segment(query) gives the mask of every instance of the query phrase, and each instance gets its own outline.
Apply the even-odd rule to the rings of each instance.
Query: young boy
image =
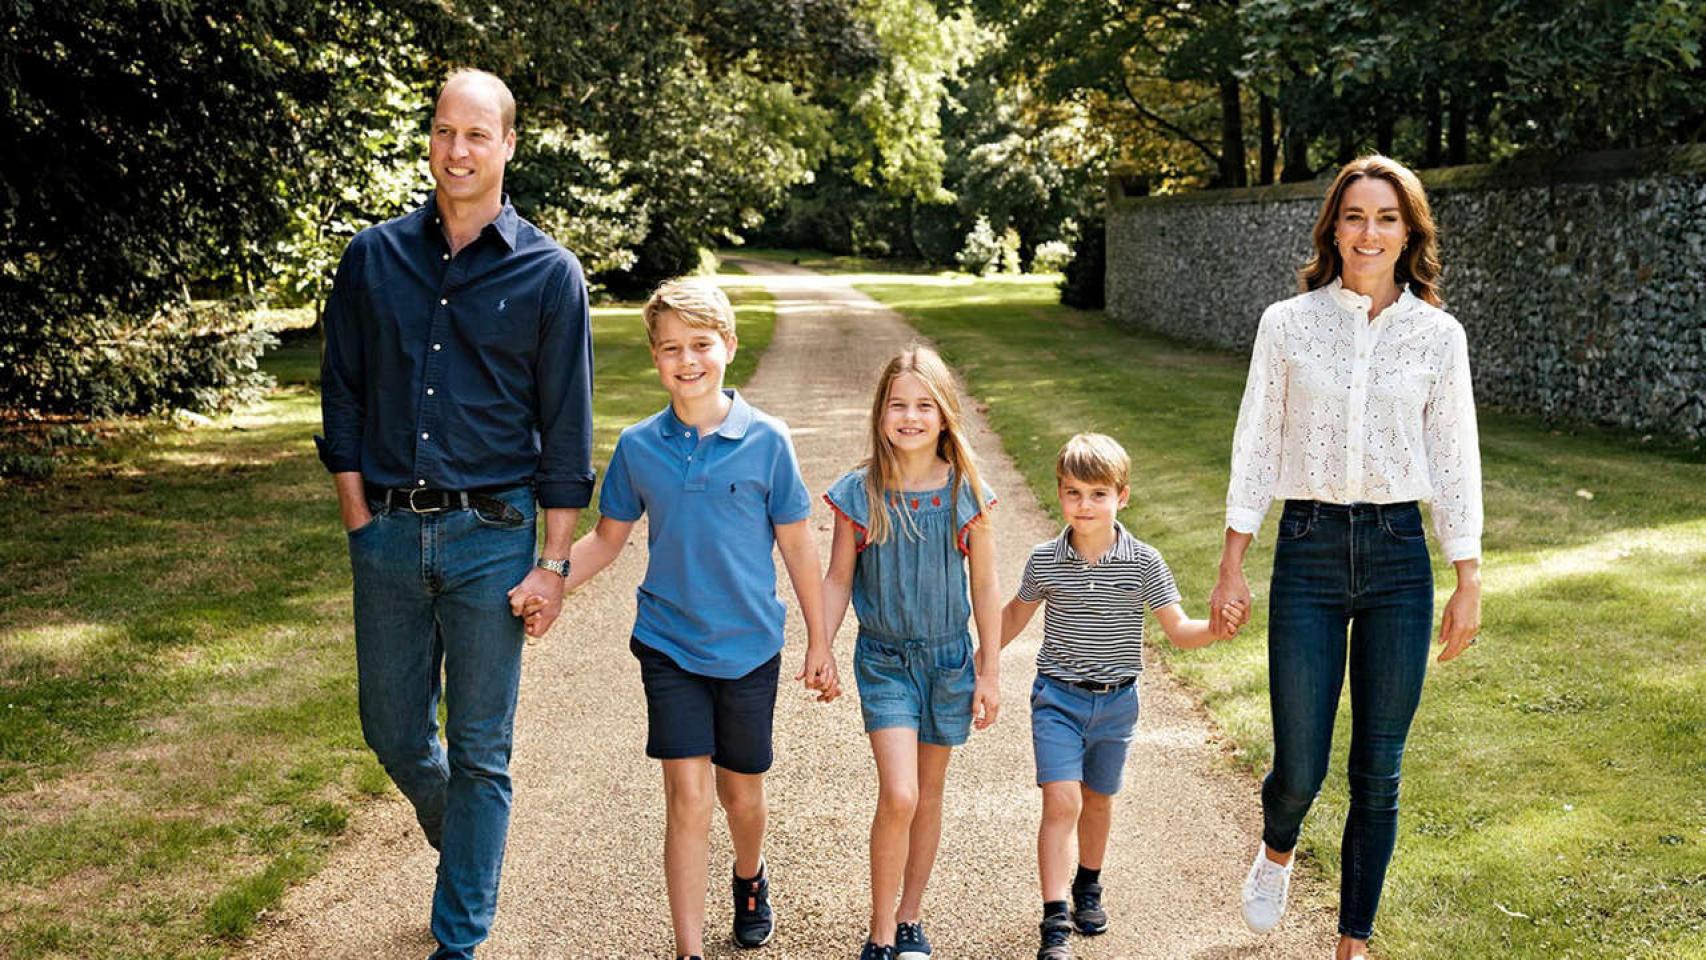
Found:
[[[635,521],[649,513],[648,568],[637,597],[637,618],[629,648],[639,661],[648,711],[647,755],[662,762],[666,806],[665,871],[677,956],[697,959],[703,951],[708,835],[714,794],[725,810],[733,843],[734,941],[743,948],[764,945],[775,931],[762,848],[767,812],[762,776],[772,763],[772,725],[786,610],[777,595],[772,548],[778,545],[807,627],[807,652],[799,678],[826,703],[840,694],[829,638],[823,627],[818,553],[808,525],[811,503],[784,423],[756,410],[721,382],[737,347],[734,312],[722,290],[704,279],[666,282],[643,308],[654,364],[671,400],[668,408],[622,431],[604,479],[598,525],[573,545],[567,587],[572,590],[607,566],[622,548]]]
[[[1171,642],[1185,649],[1203,647],[1217,640],[1206,621],[1186,618],[1172,574],[1156,549],[1131,536],[1115,518],[1129,500],[1129,457],[1116,441],[1101,434],[1078,434],[1061,449],[1056,462],[1058,497],[1068,524],[1059,537],[1034,547],[1017,594],[1003,609],[1003,645],[1011,642],[1045,601],[1044,639],[1037,658],[1038,675],[1032,686],[1032,732],[1038,783],[1043,792],[1043,814],[1038,836],[1039,873],[1044,904],[1038,960],[1071,960],[1070,933],[1097,935],[1108,928],[1099,880],[1109,838],[1113,795],[1120,789],[1127,752],[1139,711],[1137,680],[1142,668],[1145,610],[1153,610]],[[1078,839],[1078,869],[1069,882],[1073,833]]]

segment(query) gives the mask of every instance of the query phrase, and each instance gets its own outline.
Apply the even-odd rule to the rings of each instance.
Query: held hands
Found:
[[[996,722],[1000,708],[1000,695],[998,677],[988,672],[978,672],[976,679],[973,704],[973,725],[975,730],[986,730]]]
[[[808,643],[805,660],[795,679],[803,681],[806,688],[818,692],[817,701],[821,703],[831,702],[841,695],[836,664],[832,652],[826,644],[822,645]]]
[[[1223,568],[1209,601],[1210,613],[1209,620],[1210,632],[1216,640],[1232,638],[1248,620],[1252,599],[1248,584],[1241,569],[1228,570]]]
[[[564,590],[564,577],[547,570],[534,567],[523,581],[508,592],[512,614],[523,619],[526,633],[530,643],[545,635],[561,613]]]

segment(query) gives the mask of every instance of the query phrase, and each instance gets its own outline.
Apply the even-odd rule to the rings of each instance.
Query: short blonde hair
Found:
[[[514,128],[516,116],[516,104],[512,93],[503,80],[490,72],[478,69],[463,67],[454,70],[448,74],[435,99],[435,103],[443,97],[444,93],[451,85],[460,81],[473,81],[483,83],[491,87],[497,97],[503,130],[498,132],[505,135]]]
[[[655,344],[657,323],[663,312],[674,312],[688,327],[716,330],[726,342],[733,343],[736,337],[736,317],[732,305],[724,291],[711,279],[700,277],[688,277],[668,281],[658,287],[644,305],[643,312],[649,341]]]
[[[1058,452],[1055,470],[1058,483],[1071,478],[1083,483],[1110,486],[1117,489],[1129,487],[1130,457],[1121,445],[1111,437],[1097,433],[1079,433],[1071,438]]]

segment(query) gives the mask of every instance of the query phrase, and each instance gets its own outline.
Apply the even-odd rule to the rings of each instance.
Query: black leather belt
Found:
[[[425,488],[382,488],[369,485],[366,489],[368,497],[384,503],[386,509],[404,510],[419,514],[428,514],[448,511],[473,509],[486,516],[505,522],[521,522],[526,516],[515,507],[487,493],[475,491],[460,491]]]
[[[1096,694],[1104,694],[1118,691],[1134,684],[1137,678],[1133,676],[1112,682],[1105,682],[1062,678],[1044,674],[1051,679]]]

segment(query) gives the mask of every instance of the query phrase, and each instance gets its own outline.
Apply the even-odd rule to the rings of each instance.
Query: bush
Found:
[[[1041,273],[1061,272],[1073,258],[1073,251],[1070,245],[1065,242],[1056,240],[1039,244],[1034,251],[1032,265],[1034,271]]]
[[[1059,285],[1061,304],[1085,309],[1102,309],[1105,305],[1105,224],[1100,218],[1085,222],[1076,244],[1076,250],[1071,260],[1065,265],[1063,278]]]
[[[51,325],[7,324],[0,341],[0,407],[14,414],[74,413],[105,417],[185,409],[213,413],[258,400],[272,385],[272,378],[258,369],[259,355],[278,342],[271,333],[254,326],[252,320],[223,304],[188,308],[176,305],[141,323],[121,316],[82,321],[69,331]]]
[[[986,275],[1000,268],[1004,251],[1003,243],[997,238],[986,217],[979,216],[971,231],[967,233],[961,249],[955,259],[964,271],[980,276]]]

